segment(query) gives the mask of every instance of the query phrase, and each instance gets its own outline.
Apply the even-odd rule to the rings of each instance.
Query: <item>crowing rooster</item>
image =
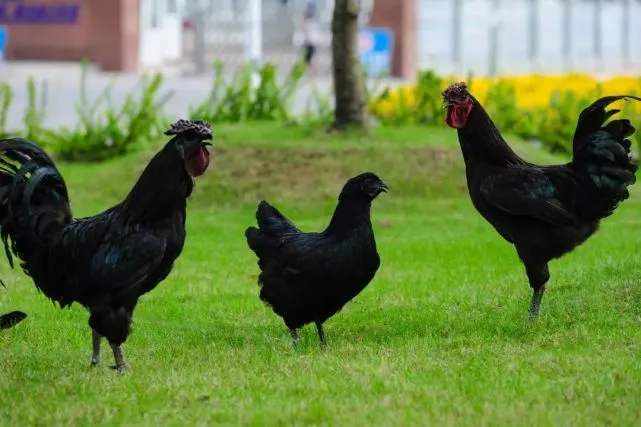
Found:
[[[185,239],[186,200],[193,190],[193,178],[202,175],[209,165],[208,141],[213,137],[209,124],[199,121],[179,120],[165,133],[173,138],[155,155],[123,202],[96,216],[79,219],[73,219],[65,182],[50,157],[36,144],[25,139],[15,138],[0,141],[0,232],[9,262],[13,267],[13,256],[18,258],[25,273],[30,276],[39,290],[63,308],[77,301],[90,311],[89,322],[93,338],[92,365],[100,363],[100,338],[105,337],[109,342],[115,358],[115,370],[124,371],[125,363],[121,348],[130,331],[132,316],[139,297],[155,288],[172,270],[173,264],[182,251]]]
[[[606,107],[616,101],[627,98],[641,101],[635,96],[610,96],[599,99],[580,113],[574,136],[572,161],[564,165],[540,166],[532,164],[519,157],[507,144],[483,107],[468,91],[464,83],[457,83],[447,88],[442,94],[447,108],[446,124],[456,129],[465,163],[468,189],[474,206],[485,219],[490,222],[502,237],[515,246],[518,255],[524,264],[529,283],[533,291],[529,312],[532,320],[538,317],[541,302],[549,277],[548,262],[569,252],[584,242],[597,231],[601,219],[610,216],[620,203],[630,197],[627,187],[635,183],[636,165],[631,162],[629,138],[636,130],[625,118],[604,123],[620,110],[606,111]]]

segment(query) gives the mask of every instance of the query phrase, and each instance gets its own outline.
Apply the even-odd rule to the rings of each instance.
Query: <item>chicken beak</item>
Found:
[[[387,193],[389,191],[389,187],[386,183],[381,181],[377,187],[376,188],[383,192]]]

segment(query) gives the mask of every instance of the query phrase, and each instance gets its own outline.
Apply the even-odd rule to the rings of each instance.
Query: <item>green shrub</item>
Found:
[[[505,81],[499,79],[486,82],[485,95],[481,101],[497,126],[505,133],[515,134],[525,139],[538,139],[549,151],[570,154],[572,150],[572,141],[579,113],[592,102],[605,94],[601,85],[596,85],[595,89],[580,93],[562,88],[554,91],[548,102],[548,106],[527,109],[519,107],[515,86],[509,80]],[[396,125],[423,124],[433,126],[444,126],[444,113],[441,92],[448,82],[433,71],[418,72],[414,85],[384,90],[368,104],[371,112],[383,125]],[[632,123],[641,124],[641,109],[634,107],[633,103],[624,103],[622,108],[626,118],[630,119]],[[474,93],[475,80],[470,76],[467,82],[470,92]],[[634,137],[641,147],[641,132],[637,132]],[[637,90],[634,94],[641,92],[641,79]]]
[[[140,80],[140,97],[128,93],[121,108],[114,108],[110,98],[113,82],[104,89],[95,101],[90,102],[86,95],[86,70],[82,73],[81,88],[81,98],[75,107],[79,123],[73,128],[64,127],[48,131],[45,141],[62,159],[69,161],[98,161],[122,155],[144,144],[161,139],[164,131],[168,128],[169,120],[162,112],[162,106],[171,98],[171,93],[161,94],[162,76],[159,72],[151,77],[143,76]]]
[[[13,104],[14,95],[10,85],[0,81],[0,138],[5,138],[11,135],[7,127],[7,123],[8,115],[12,102]]]
[[[89,101],[86,90],[88,69],[85,63],[82,71],[80,85],[80,101],[74,106],[78,122],[75,127],[48,128],[44,124],[46,113],[48,94],[48,82],[44,81],[39,84],[31,77],[27,82],[27,105],[23,114],[22,129],[14,130],[7,128],[7,118],[14,96],[11,87],[5,83],[0,83],[0,137],[22,136],[37,143],[60,158],[69,161],[99,161],[121,155],[147,143],[161,140],[170,120],[162,113],[162,106],[170,99],[171,93],[160,94],[163,78],[160,73],[150,77],[145,76],[140,79],[140,95],[129,94],[121,107],[117,108],[111,103],[111,91],[114,81],[106,86],[95,101]]]
[[[258,86],[254,89],[252,64],[245,64],[228,84],[223,77],[224,66],[221,61],[216,61],[213,65],[212,84],[207,98],[201,103],[190,108],[189,118],[193,120],[204,120],[211,123],[252,121],[259,120],[273,120],[285,122],[291,120],[291,103],[299,88],[301,79],[304,73],[304,65],[299,62],[295,64],[282,84],[278,82],[278,73],[275,65],[268,63],[259,68],[258,73],[259,79]]]

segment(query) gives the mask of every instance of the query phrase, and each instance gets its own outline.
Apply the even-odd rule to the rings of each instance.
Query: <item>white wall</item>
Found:
[[[169,61],[179,59],[182,54],[182,23],[181,14],[183,5],[181,0],[140,0],[140,61],[141,67],[159,66]]]

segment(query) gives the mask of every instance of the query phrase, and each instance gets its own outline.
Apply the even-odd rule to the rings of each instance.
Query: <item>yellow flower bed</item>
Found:
[[[482,103],[486,100],[487,94],[491,87],[499,83],[506,83],[514,88],[518,107],[525,110],[529,110],[548,107],[555,91],[571,91],[582,97],[595,95],[599,93],[605,95],[626,94],[641,95],[641,79],[630,77],[617,77],[606,80],[600,81],[589,75],[575,73],[563,75],[541,75],[505,76],[497,79],[475,78],[469,83],[471,93]],[[374,100],[370,103],[370,112],[381,119],[397,113],[400,106],[410,110],[416,107],[416,99],[415,86],[409,85],[389,90],[386,95]],[[443,80],[442,89],[458,79],[448,78]],[[641,112],[641,103],[634,103],[634,111]]]

